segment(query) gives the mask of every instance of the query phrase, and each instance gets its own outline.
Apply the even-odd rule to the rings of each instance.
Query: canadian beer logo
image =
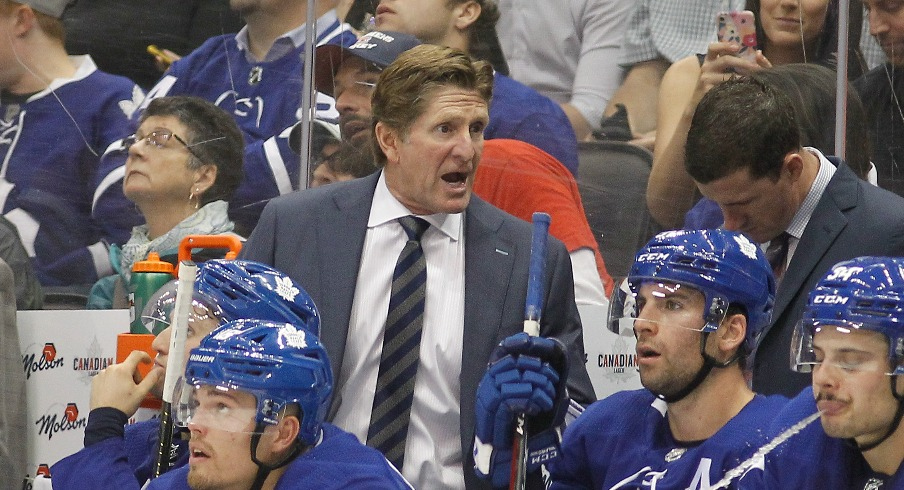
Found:
[[[39,427],[38,434],[40,436],[46,435],[48,440],[52,439],[55,434],[66,431],[75,430],[84,430],[87,420],[85,417],[79,417],[79,410],[76,403],[68,403],[62,414],[58,413],[51,414],[46,413],[39,418],[34,424]]]
[[[46,343],[43,348],[39,358],[37,353],[26,353],[23,357],[23,367],[26,375],[26,379],[30,379],[32,374],[41,371],[58,368],[63,365],[63,357],[58,358],[56,349],[53,343]]]
[[[74,357],[72,361],[72,368],[78,375],[79,380],[90,387],[91,379],[102,370],[115,363],[113,357],[104,356],[104,352],[96,336],[82,356]]]

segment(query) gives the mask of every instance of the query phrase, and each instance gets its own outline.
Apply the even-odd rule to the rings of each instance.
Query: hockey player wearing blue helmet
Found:
[[[843,488],[871,490],[904,489],[904,427],[901,422],[904,411],[904,258],[861,257],[834,265],[809,294],[803,317],[796,328],[791,347],[791,368],[799,372],[812,373],[812,386],[805,389],[784,408],[772,425],[772,432],[778,434],[808,416],[820,412],[820,424],[811,424],[766,455],[763,471],[752,470],[741,481],[741,488]]]
[[[168,360],[170,330],[166,327],[152,343],[157,355],[154,361],[155,367],[143,380],[137,381],[136,369],[139,363],[151,362],[150,356],[142,352],[132,352],[123,363],[111,366],[97,375],[92,381],[91,411],[85,433],[85,448],[55,464],[51,471],[55,488],[138,488],[151,477],[157,444],[159,423],[156,419],[125,426],[147,393],[162,394],[163,376]],[[186,353],[198,346],[202,338],[222,323],[243,318],[256,318],[290,323],[318,335],[319,331],[319,315],[312,301],[305,291],[287,276],[265,265],[250,261],[211,260],[200,265],[187,328]],[[150,331],[158,321],[168,325],[175,302],[176,281],[160,289],[148,303],[142,315]],[[187,441],[180,437],[174,437],[171,467],[183,465],[188,460]]]
[[[783,398],[754,395],[744,379],[745,362],[758,334],[769,322],[776,287],[770,267],[759,247],[742,234],[721,230],[667,231],[654,237],[637,255],[628,277],[629,292],[613,301],[612,329],[637,338],[635,361],[645,390],[619,392],[591,405],[567,428],[555,458],[546,451],[553,488],[660,488],[701,489],[718,480],[725,470],[745,459],[761,444],[761,430],[787,400]],[[495,378],[501,394],[487,406],[499,405],[494,420],[510,401],[504,376]],[[495,479],[501,467],[493,474],[496,486],[506,482]]]
[[[185,372],[185,382],[177,394],[176,421],[191,431],[189,463],[150,482],[149,489],[344,489],[348,488],[393,489],[410,488],[395,468],[376,450],[363,445],[352,435],[324,422],[329,405],[332,386],[332,374],[326,352],[316,336],[304,328],[287,323],[258,320],[238,320],[220,326],[191,351]]]

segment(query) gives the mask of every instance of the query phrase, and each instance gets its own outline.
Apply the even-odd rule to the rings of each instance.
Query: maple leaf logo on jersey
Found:
[[[281,297],[287,301],[294,301],[296,296],[300,293],[300,290],[295,286],[290,278],[286,277],[276,277],[276,293]]]
[[[751,242],[746,236],[741,235],[733,237],[740,247],[742,253],[749,258],[756,261],[756,245]]]
[[[142,90],[136,85],[133,87],[131,100],[121,100],[118,104],[120,108],[129,119],[143,101],[145,96]]]
[[[306,331],[299,329],[290,324],[286,324],[284,328],[281,330],[280,335],[285,339],[285,343],[290,346],[301,349],[307,347],[306,336]]]

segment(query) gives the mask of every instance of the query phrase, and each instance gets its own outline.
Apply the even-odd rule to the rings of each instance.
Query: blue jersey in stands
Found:
[[[578,168],[578,153],[576,136],[566,115],[557,103],[533,89],[502,74],[495,73],[493,92],[489,113],[489,122],[484,132],[485,139],[497,139],[502,138],[518,140],[532,144],[559,160],[573,175],[577,176]]]
[[[39,281],[44,285],[57,286],[89,284],[112,272],[105,243],[126,241],[136,221],[129,210],[134,207],[124,197],[111,168],[101,166],[100,157],[109,146],[129,133],[129,119],[144,95],[131,80],[98,71],[90,56],[69,57],[77,69],[71,79],[53,79],[48,88],[19,101],[5,91],[0,102],[0,207],[4,216],[17,227],[21,239],[33,261]]]
[[[766,397],[758,395],[724,426],[707,440],[684,446],[673,439],[666,416],[667,404],[645,389],[616,393],[593,404],[566,429],[561,447],[561,455],[549,466],[553,489],[685,489],[696,490],[705,489],[716,482],[729,470],[748,458],[766,441],[764,428],[788,400],[779,396]]]
[[[763,464],[746,473],[740,482],[739,489],[811,489],[904,490],[904,465],[893,475],[884,475],[873,471],[866,462],[859,451],[850,445],[848,441],[827,436],[818,419],[767,454]],[[817,412],[812,388],[808,387],[786,405],[770,426],[770,436],[776,436],[803,419]]]
[[[54,489],[79,489],[83,488],[128,490],[141,488],[151,477],[156,460],[160,426],[158,418],[126,426],[123,437],[111,437],[91,445],[57,462],[50,470]],[[173,468],[184,466],[188,460],[188,445],[186,440],[174,438],[170,463]]]
[[[362,444],[352,435],[330,424],[323,424],[323,437],[320,443],[292,461],[275,486],[275,490],[302,489],[312,490],[349,489],[399,490],[412,488],[395,468],[376,450]],[[179,489],[189,490],[187,479],[189,468],[184,466],[167,473],[151,482],[147,489]]]
[[[232,115],[245,135],[246,149],[243,181],[230,202],[230,215],[240,226],[239,231],[248,232],[256,222],[264,204],[271,198],[298,188],[300,160],[289,148],[286,140],[290,129],[300,118],[300,98],[303,88],[303,28],[298,29],[275,41],[275,49],[285,48],[285,53],[271,60],[249,61],[247,52],[241,48],[238,40],[243,33],[213,37],[187,56],[175,62],[170,69],[149,92],[142,109],[155,97],[174,95],[192,95],[214,102]],[[316,44],[332,43],[347,46],[353,44],[356,38],[349,25],[338,22],[334,11],[329,11],[317,20]],[[334,99],[318,92],[315,99],[317,116],[327,119],[338,119]],[[104,157],[124,162],[126,155],[118,152]],[[281,135],[282,145],[276,145]]]

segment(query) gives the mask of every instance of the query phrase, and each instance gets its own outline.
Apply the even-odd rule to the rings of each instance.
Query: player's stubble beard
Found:
[[[698,373],[703,367],[703,360],[699,353],[697,361],[693,362],[693,366],[688,366],[688,362],[681,362],[675,363],[671,362],[658,372],[650,372],[650,368],[640,367],[640,376],[642,385],[648,390],[654,394],[668,399],[678,394],[694,380]]]

